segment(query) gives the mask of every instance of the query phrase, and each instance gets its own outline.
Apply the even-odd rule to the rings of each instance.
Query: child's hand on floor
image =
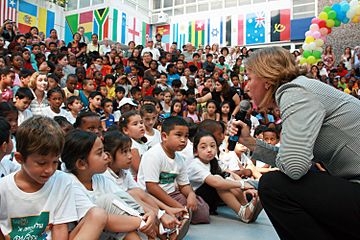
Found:
[[[196,198],[196,194],[192,192],[188,195],[187,200],[187,208],[193,211],[196,211],[197,210],[198,202]]]
[[[141,228],[139,230],[148,236],[154,238],[156,237],[156,227],[155,222],[156,218],[155,214],[151,211],[147,212],[146,212],[144,216],[142,218],[145,222],[146,224]]]

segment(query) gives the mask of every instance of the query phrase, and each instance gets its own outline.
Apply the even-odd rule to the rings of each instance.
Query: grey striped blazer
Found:
[[[277,148],[257,139],[255,150],[252,157],[256,159],[277,167],[283,172],[293,179],[300,179],[308,170],[313,162],[322,162],[331,175],[338,176],[353,181],[360,182],[360,101],[352,96],[336,89],[319,81],[300,76],[292,81],[279,87],[276,93],[276,101],[280,109],[282,121],[281,146]]]

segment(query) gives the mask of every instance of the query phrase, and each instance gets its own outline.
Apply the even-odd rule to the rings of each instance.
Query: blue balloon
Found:
[[[346,14],[344,12],[340,11],[341,12],[337,12],[336,18],[340,21],[342,21],[345,17],[346,19]]]
[[[339,3],[335,3],[332,7],[333,10],[337,13],[341,11],[341,5]]]
[[[341,5],[341,10],[346,13],[350,8],[350,6],[347,2]]]
[[[342,19],[342,22],[345,24],[349,22],[350,20],[350,19],[346,17]]]

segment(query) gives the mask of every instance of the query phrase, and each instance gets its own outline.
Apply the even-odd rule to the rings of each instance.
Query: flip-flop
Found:
[[[255,207],[253,216],[250,221],[251,222],[255,222],[261,212],[263,208],[263,207],[259,198],[257,199],[257,203]]]

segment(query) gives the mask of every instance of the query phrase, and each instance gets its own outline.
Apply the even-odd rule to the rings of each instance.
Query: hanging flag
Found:
[[[197,49],[200,44],[204,47],[205,39],[205,21],[203,20],[199,20],[195,21],[195,46]]]
[[[244,17],[243,15],[239,15],[238,17],[237,32],[238,30],[237,39],[237,44],[240,46],[244,44]]]
[[[215,43],[219,44],[222,37],[223,32],[222,29],[222,25],[221,18],[219,17],[214,17],[210,19],[209,18],[208,23],[208,44],[211,45]]]
[[[121,42],[122,44],[126,44],[127,27],[127,20],[126,13],[124,12],[122,12],[121,27]]]
[[[136,17],[130,17],[130,21],[129,22],[127,36],[128,34],[128,41],[133,41],[137,44],[141,44],[141,38],[140,34],[141,30],[141,26],[139,28],[139,23],[141,24],[141,22],[137,21]]]
[[[79,23],[77,28],[81,26],[85,28],[84,34],[90,41],[93,32],[94,22],[93,15],[94,17],[93,11],[87,11],[89,12],[84,12],[79,14]]]
[[[100,9],[94,10],[94,23],[93,32],[98,34],[98,39],[101,40],[105,38],[108,38],[108,34],[109,22],[108,16],[109,12],[109,8],[104,8]]]
[[[118,36],[117,30],[118,26],[118,10],[114,8],[113,13],[113,23],[112,38],[113,41],[117,42]]]
[[[29,3],[25,1],[21,0],[19,2],[18,22],[18,28],[21,33],[25,33],[29,32],[31,27],[33,26],[37,26],[37,6]]]
[[[157,26],[156,29],[156,33],[160,33],[162,36],[162,43],[165,43],[166,44],[166,48],[167,52],[169,50],[170,42],[170,25],[164,25],[160,26]]]
[[[226,19],[226,29],[225,40],[225,44],[223,45],[227,46],[231,46],[232,44],[231,38],[232,34],[232,25],[231,16],[227,16]]]
[[[77,32],[79,18],[79,14],[73,14],[65,17],[66,22],[65,23],[65,42],[68,43],[72,41],[73,39],[73,34]]]
[[[188,24],[188,42],[192,43],[192,45],[195,45],[195,21],[190,21]]]
[[[290,40],[290,9],[281,9],[283,10],[279,10],[271,11],[271,35],[270,33],[271,38],[271,42],[278,41],[286,41]]]
[[[48,37],[50,36],[50,30],[54,28],[55,24],[55,13],[46,9],[47,8],[41,8],[41,6],[38,10],[38,26],[39,32],[43,32],[47,38]]]
[[[5,20],[9,19],[15,22],[17,22],[17,0],[0,0],[0,24],[2,25]]]
[[[145,46],[148,41],[150,37],[150,25],[145,22],[142,22],[142,45]]]
[[[265,12],[259,12],[257,13],[251,13],[246,15],[246,44],[253,44],[264,43],[265,41],[265,22],[266,18],[265,16]]]

